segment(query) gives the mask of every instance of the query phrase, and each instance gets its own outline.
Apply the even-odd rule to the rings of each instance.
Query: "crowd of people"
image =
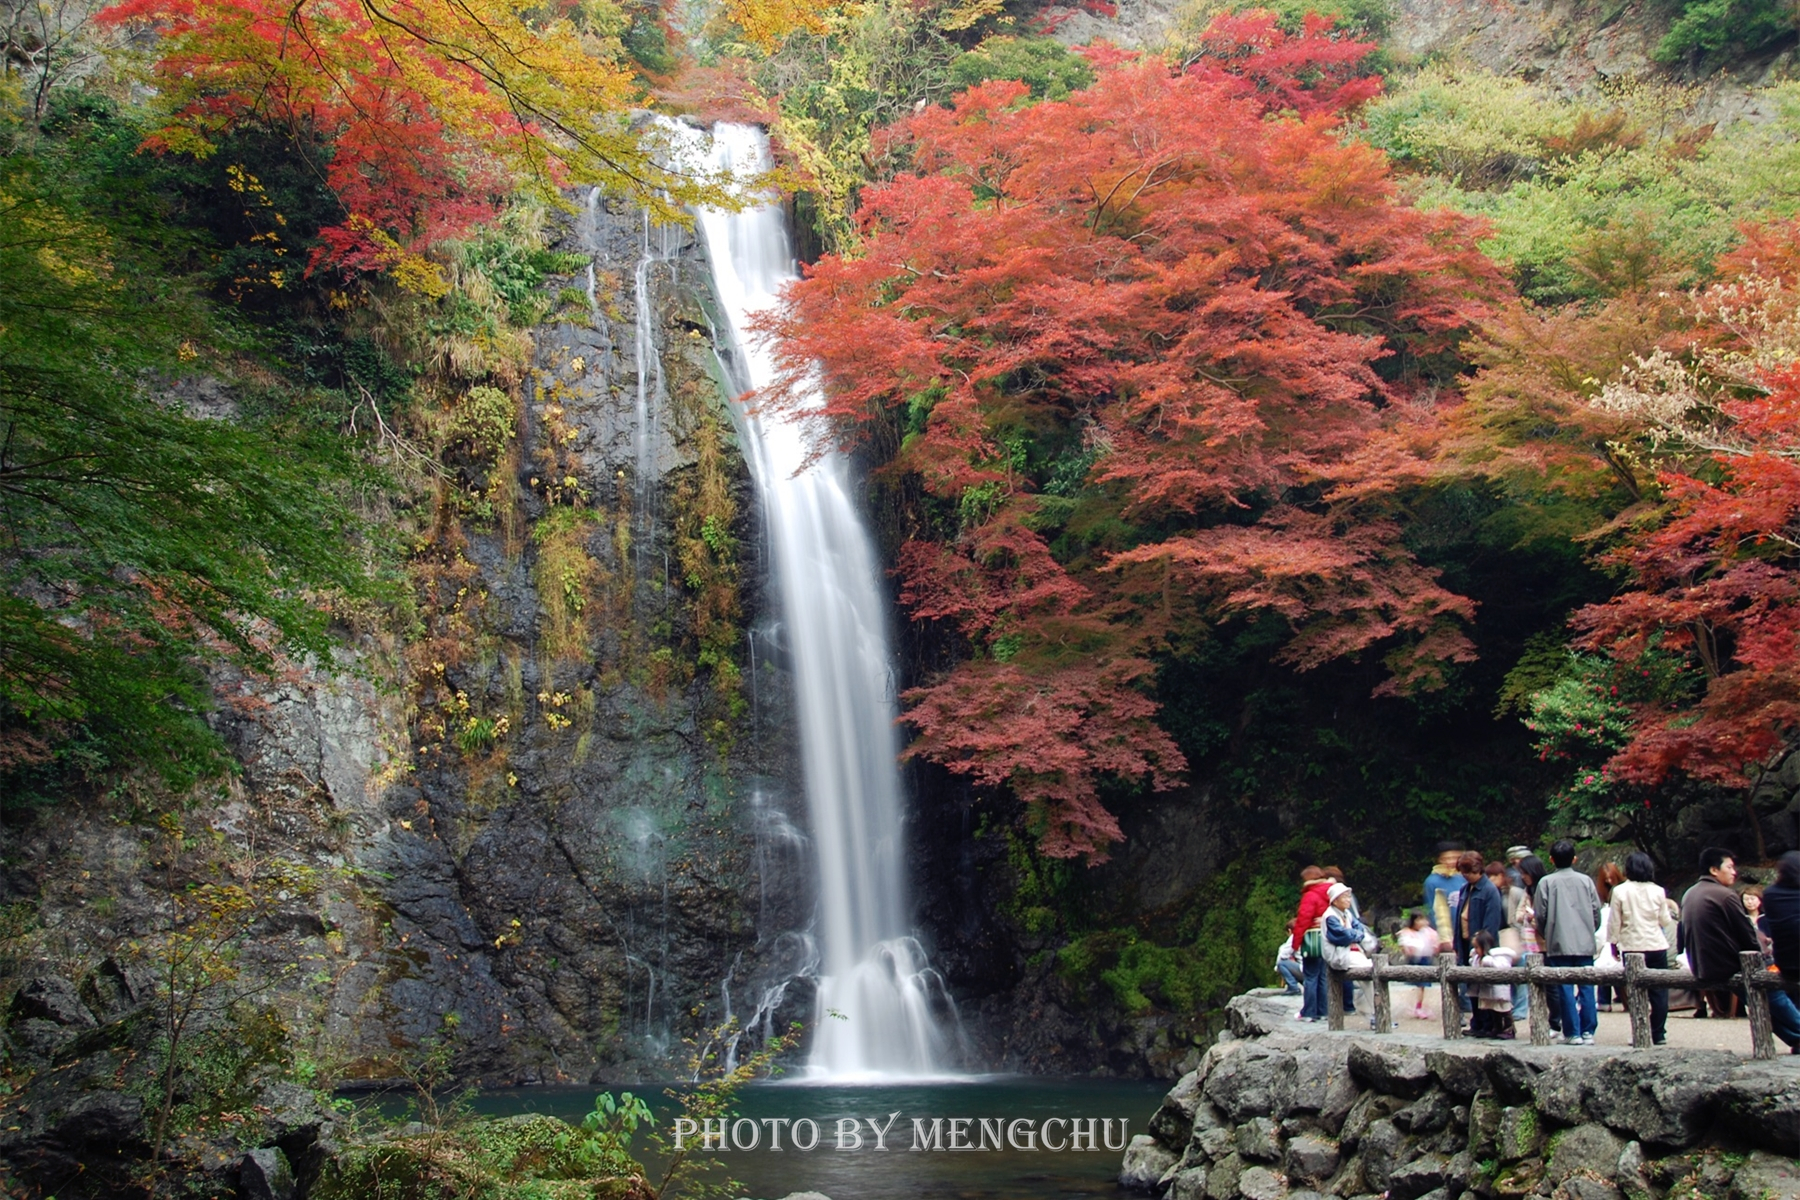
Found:
[[[1642,953],[1647,969],[1685,966],[1697,980],[1696,1017],[1735,1015],[1743,998],[1741,983],[1733,985],[1743,951],[1757,951],[1780,978],[1781,987],[1767,992],[1774,1034],[1800,1055],[1800,850],[1782,856],[1770,885],[1737,888],[1737,863],[1729,850],[1710,846],[1698,856],[1699,879],[1676,902],[1656,880],[1656,863],[1640,851],[1590,872],[1578,867],[1575,844],[1561,839],[1549,848],[1550,866],[1524,846],[1512,846],[1495,862],[1454,842],[1439,844],[1436,862],[1423,884],[1421,906],[1408,912],[1395,938],[1407,963],[1424,965],[1449,952],[1458,963],[1485,968],[1511,968],[1533,953],[1551,967],[1617,966],[1626,953]],[[1379,945],[1339,867],[1309,865],[1301,872],[1301,900],[1275,964],[1290,993],[1303,997],[1298,1020],[1318,1022],[1326,1017],[1330,967],[1365,966]],[[1469,1036],[1511,1039],[1528,1012],[1528,988],[1499,981],[1465,985],[1444,1002],[1458,1005],[1467,1018]],[[1612,985],[1570,984],[1552,990],[1549,1018],[1553,1039],[1569,1045],[1593,1045],[1601,1008],[1610,1006]],[[1652,1041],[1664,1045],[1671,1002],[1668,988],[1648,990]],[[1412,1015],[1423,1019],[1430,984],[1419,985]],[[1344,1011],[1355,1010],[1354,984],[1345,981]]]

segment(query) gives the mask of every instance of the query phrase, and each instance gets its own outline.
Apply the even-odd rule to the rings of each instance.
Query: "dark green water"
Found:
[[[1053,1118],[1111,1118],[1114,1146],[1144,1131],[1168,1085],[1156,1083],[1012,1076],[943,1083],[879,1084],[849,1086],[778,1083],[751,1086],[738,1094],[737,1117],[761,1122],[764,1118],[811,1119],[820,1127],[819,1145],[808,1153],[794,1150],[787,1135],[780,1153],[768,1149],[767,1125],[758,1125],[758,1150],[714,1153],[729,1177],[742,1183],[732,1194],[772,1200],[796,1191],[819,1191],[835,1200],[1048,1200],[1059,1197],[1115,1197],[1124,1195],[1114,1182],[1123,1153],[1102,1148],[1091,1152],[1004,1149],[966,1152],[912,1149],[912,1119],[944,1119],[943,1140],[948,1145],[951,1117],[975,1118],[966,1128],[971,1143],[980,1139],[980,1119],[1034,1122],[1034,1128]],[[484,1094],[475,1106],[482,1115],[501,1116],[534,1111],[576,1121],[591,1108],[596,1089],[534,1088]],[[900,1113],[885,1138],[887,1151],[877,1151],[866,1122],[860,1126],[864,1144],[860,1151],[834,1149],[839,1118],[885,1123],[894,1112]],[[657,1086],[633,1090],[650,1102],[661,1131],[671,1131],[675,1105]],[[1067,1138],[1065,1126],[1052,1126],[1053,1139]],[[1024,1143],[1024,1125],[1014,1127]]]

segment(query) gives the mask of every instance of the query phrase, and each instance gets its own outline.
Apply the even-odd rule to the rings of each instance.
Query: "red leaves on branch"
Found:
[[[1330,38],[1331,18],[1307,14],[1301,36],[1289,35],[1279,27],[1277,16],[1266,10],[1249,10],[1218,15],[1203,33],[1184,70],[1207,78],[1234,78],[1243,82],[1243,92],[1271,112],[1291,111],[1305,117],[1321,112],[1345,112],[1381,93],[1381,79],[1361,71],[1361,64],[1377,47],[1372,43]]]
[[[1315,28],[1292,40],[1250,18],[1223,24],[1220,35],[1253,46],[1223,66],[1115,65],[1069,100],[1020,108],[1023,85],[993,81],[896,126],[890,142],[914,170],[863,194],[861,257],[822,259],[774,324],[796,373],[823,364],[828,416],[843,432],[904,419],[908,431],[890,471],[914,476],[927,498],[899,563],[903,602],[917,619],[952,623],[976,658],[909,696],[912,751],[993,784],[1005,779],[1034,810],[1048,854],[1100,858],[1118,828],[1098,802],[1097,777],[1109,773],[1165,787],[1184,764],[1145,696],[1150,654],[1174,628],[1259,609],[1281,615],[1294,629],[1284,657],[1302,667],[1380,647],[1394,671],[1389,690],[1431,685],[1439,665],[1471,655],[1459,626],[1472,612],[1406,552],[1393,519],[1397,489],[1418,478],[1416,459],[1370,448],[1385,429],[1433,417],[1405,367],[1450,347],[1502,287],[1464,220],[1403,207],[1379,152],[1341,139],[1333,106],[1371,93],[1330,71],[1359,57]]]
[[[1697,339],[1724,347],[1707,361],[1716,366],[1742,365],[1742,375],[1708,398],[1713,415],[1702,424],[1683,412],[1689,453],[1659,474],[1665,509],[1633,530],[1609,559],[1629,572],[1631,585],[1607,604],[1585,607],[1573,619],[1580,645],[1632,664],[1653,648],[1690,654],[1704,670],[1705,690],[1692,704],[1679,697],[1638,706],[1635,736],[1607,766],[1615,775],[1652,785],[1676,772],[1739,787],[1788,746],[1800,725],[1800,370],[1791,337],[1800,308],[1793,286],[1800,257],[1800,227],[1789,225],[1749,231],[1748,245],[1724,263],[1728,281],[1697,296]]]

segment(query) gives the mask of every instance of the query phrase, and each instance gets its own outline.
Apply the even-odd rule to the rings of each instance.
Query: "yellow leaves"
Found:
[[[969,28],[989,17],[998,15],[1004,10],[1004,0],[967,0],[966,4],[954,5],[941,21],[942,28],[948,31],[958,31]]]
[[[793,31],[801,31],[817,34],[825,32],[827,14],[840,5],[833,3],[816,4],[807,0],[725,0],[725,16],[741,30],[746,40],[764,52],[771,51]],[[997,4],[999,0],[975,0],[976,3],[992,2]]]
[[[376,247],[375,259],[402,290],[432,299],[440,298],[449,292],[449,284],[438,266],[422,255],[407,250],[391,235],[366,216],[354,213],[345,224],[349,229],[362,235]]]

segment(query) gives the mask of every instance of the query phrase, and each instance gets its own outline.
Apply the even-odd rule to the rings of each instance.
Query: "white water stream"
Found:
[[[799,423],[776,413],[753,414],[734,404],[744,449],[767,515],[778,590],[791,649],[805,780],[820,887],[817,920],[821,979],[809,1065],[816,1076],[840,1079],[943,1074],[946,1040],[936,1014],[950,1005],[941,980],[912,935],[904,878],[901,782],[896,763],[899,748],[887,615],[873,539],[859,510],[848,461],[834,447],[807,464],[811,448]],[[703,210],[697,214],[743,385],[762,389],[776,380],[771,349],[749,327],[752,318],[778,304],[780,289],[798,276],[783,210],[774,202],[737,213]],[[715,128],[710,144],[711,164],[748,179],[771,166],[766,135],[755,127],[725,124]],[[823,403],[816,393],[805,398],[806,407]]]

